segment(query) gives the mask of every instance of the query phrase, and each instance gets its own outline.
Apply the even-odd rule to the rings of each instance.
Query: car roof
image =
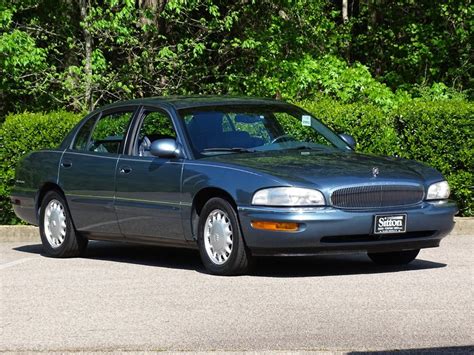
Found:
[[[232,105],[288,105],[286,102],[268,98],[264,98],[240,96],[221,96],[199,95],[194,95],[192,96],[167,96],[143,98],[118,102],[104,106],[99,109],[100,111],[117,107],[129,105],[152,105],[150,106],[159,105],[157,106],[168,105],[174,107],[176,110],[207,106]]]

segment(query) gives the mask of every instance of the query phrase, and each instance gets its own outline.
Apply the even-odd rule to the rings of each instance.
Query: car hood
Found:
[[[327,188],[337,186],[365,184],[405,183],[423,185],[430,181],[438,181],[443,178],[437,171],[414,161],[391,157],[386,157],[342,151],[331,150],[287,151],[279,151],[233,154],[227,154],[204,158],[204,160],[234,165],[251,169],[255,171],[273,176],[291,185],[321,186]],[[378,169],[378,174],[374,174],[374,168]]]

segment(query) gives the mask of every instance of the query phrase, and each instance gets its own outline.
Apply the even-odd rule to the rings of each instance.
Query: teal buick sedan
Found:
[[[84,252],[90,239],[151,244],[199,249],[203,264],[210,273],[221,275],[243,274],[247,271],[252,257],[258,255],[312,255],[322,252],[366,252],[375,263],[388,265],[405,264],[415,259],[421,248],[436,247],[451,230],[457,207],[449,198],[449,185],[438,171],[421,163],[393,157],[383,157],[355,152],[355,140],[347,134],[336,134],[309,113],[296,106],[280,101],[259,98],[194,96],[190,97],[159,97],[120,102],[100,108],[86,116],[70,133],[58,148],[29,153],[17,167],[16,182],[11,198],[17,216],[29,223],[38,225],[45,254],[56,257],[78,256]]]

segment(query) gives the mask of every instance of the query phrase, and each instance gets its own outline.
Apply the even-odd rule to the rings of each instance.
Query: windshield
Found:
[[[251,105],[247,106],[239,105],[235,106],[225,105],[226,106],[202,107],[180,110],[179,113],[183,121],[196,158],[202,158],[210,155],[265,151],[297,149],[337,149],[350,150],[346,143],[327,127],[304,111],[295,107],[279,105]]]

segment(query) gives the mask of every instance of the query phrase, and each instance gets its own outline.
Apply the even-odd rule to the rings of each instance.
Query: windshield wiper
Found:
[[[284,150],[305,150],[303,149],[313,150],[317,149],[317,148],[309,146],[310,145],[297,145],[299,146],[284,148]]]
[[[331,147],[321,146],[300,145],[299,145],[298,146],[285,148],[282,150],[304,150],[321,151],[327,151],[331,149]]]
[[[203,149],[203,152],[230,152],[245,153],[249,153],[256,152],[256,150],[240,147],[230,147],[232,148],[226,147],[214,147],[212,148],[207,148]]]

